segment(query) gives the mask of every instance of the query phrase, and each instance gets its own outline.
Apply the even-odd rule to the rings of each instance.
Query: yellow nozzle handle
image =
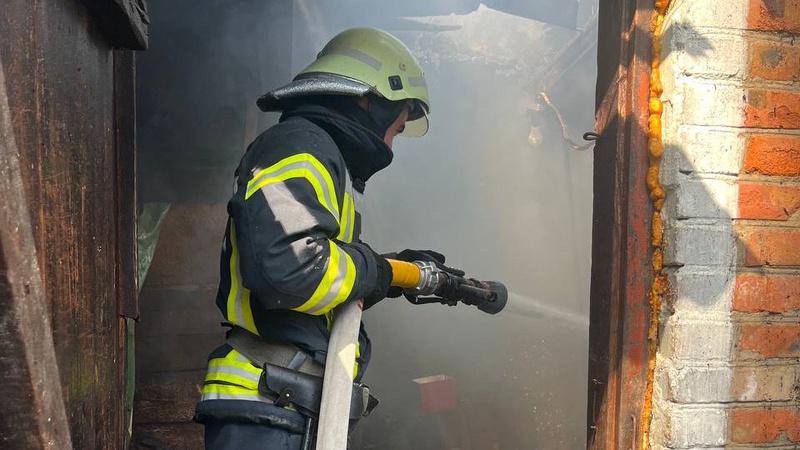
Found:
[[[421,274],[419,266],[413,263],[391,259],[387,259],[392,268],[393,274],[391,286],[402,287],[400,288],[408,289],[416,287],[420,280]]]

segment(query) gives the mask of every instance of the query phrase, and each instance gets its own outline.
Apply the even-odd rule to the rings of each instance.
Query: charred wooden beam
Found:
[[[20,168],[19,153],[15,143],[2,63],[0,61],[0,371],[3,375],[0,390],[4,403],[0,417],[0,442],[4,448],[68,449],[72,447],[56,359],[48,308],[41,279]]]
[[[132,50],[118,50],[114,52],[115,132],[116,180],[115,200],[117,208],[117,296],[119,303],[119,312],[121,316],[137,319],[139,315],[138,301],[137,224],[137,193],[136,180],[137,174],[136,151],[136,101],[135,56]]]
[[[535,80],[540,83],[540,88],[542,92],[546,91],[559,82],[559,81],[577,62],[582,60],[591,50],[597,46],[598,20],[598,16],[594,15],[589,21],[582,31],[562,48],[557,55],[553,63],[543,66],[541,70],[532,77]]]
[[[596,130],[600,137],[594,149],[594,190],[590,311],[588,414],[587,449],[639,448],[642,411],[648,372],[648,341],[649,307],[647,293],[652,281],[650,234],[652,213],[646,181],[648,167],[647,138],[650,64],[653,34],[650,25],[654,3],[649,0],[600,0],[598,74],[596,97]]]
[[[150,20],[146,0],[82,0],[86,7],[94,16],[96,26],[108,37],[109,41],[114,47],[135,50],[146,50],[149,44],[148,27]]]

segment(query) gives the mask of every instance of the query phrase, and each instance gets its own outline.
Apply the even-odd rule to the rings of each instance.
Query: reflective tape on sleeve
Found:
[[[252,179],[248,182],[245,200],[249,199],[254,193],[273,183],[281,183],[294,178],[304,178],[312,185],[318,200],[336,219],[338,224],[340,216],[334,183],[327,169],[312,154],[302,153],[288,157],[265,169],[255,169]]]
[[[339,304],[346,300],[353,288],[355,277],[355,267],[349,255],[338,247],[334,242],[329,240],[330,254],[326,269],[322,279],[309,300],[294,310],[314,315],[323,315]]]
[[[227,308],[227,320],[232,323],[240,326],[253,333],[257,333],[251,308],[250,299],[250,291],[243,286],[240,267],[240,261],[234,222],[231,218],[229,225],[229,233],[228,240],[231,247],[231,254],[229,264],[231,283],[226,304]]]

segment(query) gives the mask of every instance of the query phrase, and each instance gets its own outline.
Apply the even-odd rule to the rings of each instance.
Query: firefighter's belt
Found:
[[[293,344],[268,340],[237,326],[233,326],[227,333],[226,343],[247,358],[255,365],[263,368],[266,363],[282,367],[286,367],[307,374],[321,377],[325,371],[323,365],[311,359],[309,355],[299,349]]]
[[[239,327],[233,327],[228,333],[227,343],[252,362],[263,369],[258,388],[260,394],[274,402],[276,406],[284,407],[291,406],[306,415],[315,418],[319,416],[322,393],[324,367],[293,345],[266,340]],[[368,415],[378,405],[378,400],[370,394],[368,386],[354,383],[351,398],[350,419],[354,420]]]

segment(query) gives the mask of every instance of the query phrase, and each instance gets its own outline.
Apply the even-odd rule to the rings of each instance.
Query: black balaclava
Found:
[[[325,106],[329,106],[349,119],[365,127],[374,133],[382,140],[390,126],[397,120],[407,102],[403,101],[391,101],[379,96],[372,95],[368,95],[369,105],[369,111],[365,111],[357,102],[357,98],[351,97],[333,97],[323,100]]]
[[[376,172],[388,166],[394,157],[392,151],[383,140],[387,130],[401,114],[405,101],[394,102],[378,97],[370,95],[370,112],[365,111],[358,103],[358,97],[346,96],[322,96],[306,97],[294,105],[287,105],[281,120],[296,116],[300,116],[312,121],[326,130],[337,143],[350,173],[356,190],[363,193],[366,181]]]

